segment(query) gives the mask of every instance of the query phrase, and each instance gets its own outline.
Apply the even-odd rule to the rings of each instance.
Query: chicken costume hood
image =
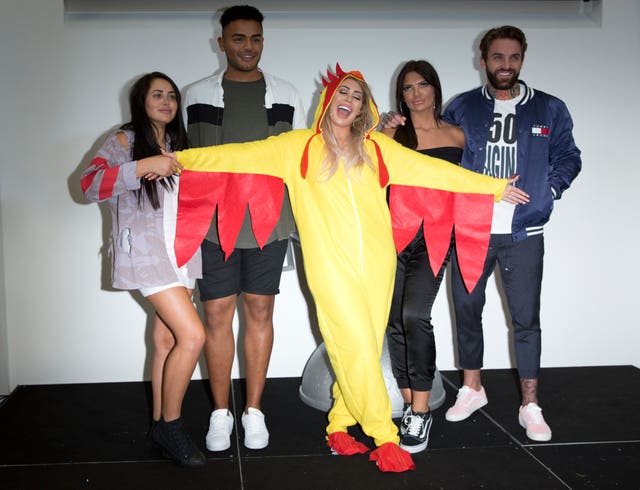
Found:
[[[322,78],[324,88],[321,94],[319,102],[315,112],[313,127],[315,133],[308,141],[303,154],[301,164],[301,175],[305,179],[308,168],[308,152],[309,144],[313,138],[321,137],[322,130],[321,126],[337,89],[346,78],[352,78],[362,83],[366,83],[362,74],[358,71],[354,71],[344,72],[338,63],[336,66],[336,71],[335,75],[328,70],[327,77]],[[379,112],[373,99],[369,97],[367,101],[369,110],[372,117],[371,123],[366,132],[365,138],[370,139],[371,132],[378,126],[380,121]],[[388,173],[381,156],[379,147],[374,142],[378,159],[379,177],[381,186],[386,186],[388,182]]]
[[[301,244],[306,279],[314,300],[319,326],[336,379],[332,389],[334,403],[328,415],[327,437],[329,446],[340,455],[369,450],[348,435],[348,428],[358,423],[378,447],[370,456],[382,471],[406,471],[414,468],[410,455],[399,448],[398,429],[391,417],[391,406],[380,362],[394,284],[397,255],[423,225],[433,271],[439,269],[448,249],[454,224],[461,267],[471,290],[481,272],[488,244],[494,199],[499,200],[507,182],[482,175],[408,149],[374,129],[380,118],[374,100],[366,100],[373,119],[363,132],[361,144],[371,164],[346,170],[341,157],[333,174],[327,177],[324,161],[327,155],[322,125],[341,82],[349,78],[365,83],[358,71],[343,72],[338,65],[335,73],[323,79],[324,85],[312,129],[291,131],[259,141],[186,150],[175,154],[184,168],[181,175],[175,248],[179,265],[185,263],[199,247],[209,226],[214,209],[218,207],[218,227],[221,246],[230,255],[245,209],[249,208],[254,232],[261,247],[275,224],[286,183]],[[242,185],[232,189],[225,189],[226,173],[242,174]],[[387,185],[391,185],[389,205],[387,199]]]

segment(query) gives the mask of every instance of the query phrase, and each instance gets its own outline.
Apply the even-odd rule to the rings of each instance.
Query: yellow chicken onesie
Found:
[[[396,263],[396,252],[386,191],[389,183],[401,186],[416,186],[462,193],[491,195],[484,200],[490,210],[494,199],[498,201],[508,181],[490,178],[408,149],[382,134],[373,131],[380,121],[374,100],[367,100],[375,120],[362,142],[376,169],[363,165],[360,169],[345,171],[342,163],[329,179],[322,168],[325,155],[325,145],[321,125],[336,90],[344,79],[351,77],[364,84],[364,77],[357,71],[344,72],[337,66],[336,75],[329,74],[316,111],[313,129],[292,131],[260,141],[193,149],[175,153],[178,161],[184,166],[181,178],[176,251],[179,263],[189,259],[201,242],[216,204],[221,208],[225,206],[206,195],[217,172],[247,173],[247,185],[256,191],[247,200],[255,199],[260,193],[269,194],[286,184],[299,234],[308,284],[316,305],[319,325],[336,379],[333,389],[334,403],[328,415],[329,424],[326,430],[331,444],[332,433],[347,433],[348,427],[359,424],[379,448],[388,443],[399,444],[398,429],[392,419],[392,410],[380,363],[381,354],[391,301]],[[393,463],[386,464],[379,456],[373,457],[382,471],[403,471],[412,467],[394,469]],[[254,202],[250,207],[255,228],[260,226],[254,214],[259,206]],[[350,452],[332,445],[342,455]],[[491,211],[483,218],[490,223]],[[262,230],[261,235],[268,236],[268,230]]]

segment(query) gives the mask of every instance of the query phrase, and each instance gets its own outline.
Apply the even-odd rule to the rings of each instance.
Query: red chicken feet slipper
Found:
[[[371,461],[375,461],[380,471],[387,472],[402,472],[416,469],[410,454],[401,448],[396,444],[389,442],[379,447],[370,454],[369,459]]]
[[[334,432],[327,437],[327,443],[333,452],[339,455],[345,455],[347,456],[357,454],[363,454],[369,451],[369,448],[365,445],[357,441],[345,432]]]

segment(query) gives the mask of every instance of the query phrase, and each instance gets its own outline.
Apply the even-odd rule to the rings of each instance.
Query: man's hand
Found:
[[[406,117],[400,114],[391,111],[381,114],[381,120],[380,124],[383,129],[394,129],[400,126],[404,126],[406,121]]]
[[[529,195],[522,190],[515,187],[515,182],[519,179],[519,175],[515,174],[508,179],[508,183],[505,189],[502,194],[502,201],[508,202],[514,204],[525,204],[529,202]]]

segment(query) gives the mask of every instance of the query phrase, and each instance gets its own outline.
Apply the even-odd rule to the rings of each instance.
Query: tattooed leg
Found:
[[[524,406],[531,402],[538,404],[537,395],[537,391],[538,379],[520,379],[520,383],[522,396],[522,406]]]

